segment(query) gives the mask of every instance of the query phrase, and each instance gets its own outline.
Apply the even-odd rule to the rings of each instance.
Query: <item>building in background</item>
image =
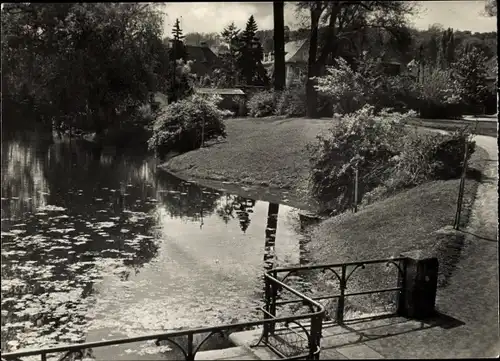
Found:
[[[221,67],[222,63],[220,59],[210,48],[205,42],[201,42],[200,46],[186,45],[187,56],[186,60],[190,60],[193,62],[191,66],[191,71],[199,77],[202,77],[206,75],[212,75],[213,71],[217,68]]]
[[[308,52],[309,48],[307,39],[303,40],[290,41],[285,44],[285,55],[286,87],[290,86],[294,81],[298,81],[307,75]],[[274,52],[264,53],[263,64],[271,77],[274,70]]]

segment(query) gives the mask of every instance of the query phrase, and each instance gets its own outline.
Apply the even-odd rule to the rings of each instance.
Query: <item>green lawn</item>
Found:
[[[285,192],[285,198],[289,200],[289,204],[303,208],[314,207],[314,203],[308,196],[309,154],[306,150],[306,145],[310,142],[315,140],[316,135],[334,124],[332,119],[315,119],[293,118],[286,119],[266,118],[258,119],[248,118],[226,119],[227,138],[220,143],[211,145],[207,148],[195,150],[175,157],[165,163],[165,168],[185,178],[195,178],[208,185],[217,186],[213,181],[223,181],[241,185],[250,185],[266,187],[266,192],[262,193],[263,189],[255,188],[254,195],[264,195],[265,200],[275,200],[281,193]],[[264,193],[276,195],[270,199],[266,198]],[[231,188],[231,184],[224,184],[224,188]],[[205,180],[211,180],[210,185]]]

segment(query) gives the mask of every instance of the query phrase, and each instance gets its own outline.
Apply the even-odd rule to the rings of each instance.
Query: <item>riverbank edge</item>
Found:
[[[250,198],[274,203],[285,204],[299,209],[303,211],[314,212],[318,210],[305,202],[288,190],[280,189],[253,183],[248,181],[242,181],[238,182],[221,179],[213,178],[208,175],[202,178],[190,176],[188,172],[175,172],[168,168],[168,160],[159,166],[159,168],[172,174],[186,181],[195,182],[203,186],[239,195]],[[463,241],[464,235],[445,228],[439,229],[435,229],[432,235],[435,239],[434,252],[439,253],[438,258],[441,260],[445,259],[442,265],[445,273],[450,273],[446,254],[450,248],[457,249],[459,253],[463,245]],[[469,182],[465,196],[466,201],[463,208],[461,224],[465,227],[469,224],[470,212],[475,200],[480,181]],[[345,212],[340,215],[334,217],[330,217],[323,221],[307,226],[304,230],[304,234],[314,240],[310,243],[316,243],[321,242],[313,235],[321,226],[322,223],[331,219],[348,214],[350,212]],[[475,163],[475,169],[483,172],[487,166],[486,161],[487,151],[478,144],[475,156],[482,160]],[[369,312],[369,308],[364,305],[358,305],[352,304],[352,311]],[[313,251],[310,256],[311,263],[318,263]],[[386,198],[371,204],[366,207],[375,207],[386,199]],[[424,190],[426,186],[425,183],[417,187]],[[360,287],[354,285],[353,291]],[[445,283],[440,285],[440,287],[444,287]],[[360,211],[365,208],[361,206]],[[361,259],[367,259],[365,256]]]
[[[304,201],[304,197],[293,193],[289,190],[280,188],[276,186],[269,186],[244,180],[237,182],[210,176],[202,177],[189,175],[189,172],[177,171],[170,169],[165,163],[158,166],[160,170],[168,173],[184,181],[195,183],[203,187],[211,188],[220,191],[225,192],[260,201],[285,205],[305,211],[312,212],[317,212],[318,208],[313,199],[309,199],[309,203]]]

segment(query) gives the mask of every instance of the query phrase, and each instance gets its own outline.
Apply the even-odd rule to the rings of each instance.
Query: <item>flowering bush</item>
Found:
[[[320,94],[330,96],[334,104],[335,112],[342,114],[347,114],[352,113],[360,109],[367,104],[374,106],[375,112],[385,108],[394,108],[400,111],[404,111],[408,109],[415,109],[417,106],[416,102],[417,96],[415,81],[409,77],[403,75],[393,76],[389,76],[384,74],[381,64],[375,60],[367,57],[364,57],[355,70],[342,58],[338,58],[336,67],[327,68],[328,74],[324,76],[315,78],[317,81],[315,88]]]
[[[384,178],[379,186],[363,196],[363,203],[367,204],[406,188],[418,185],[429,180],[457,178],[462,171],[466,141],[468,148],[468,159],[475,152],[475,142],[469,140],[470,132],[467,127],[450,134],[423,133],[416,130],[410,131],[401,139],[398,155],[394,157],[388,167]]]
[[[345,116],[335,127],[331,128],[327,136],[318,136],[318,143],[316,147],[312,147],[312,191],[315,196],[323,201],[327,208],[332,209],[343,210],[352,203],[352,186],[354,179],[354,171],[357,166],[359,172],[359,177],[363,179],[363,188],[367,188],[373,183],[381,183],[377,180],[390,161],[397,153],[397,144],[396,140],[401,139],[403,132],[403,122],[406,117],[414,116],[413,113],[402,114],[383,111],[378,116],[374,114],[374,108],[369,105],[351,114]]]
[[[446,179],[456,177],[460,174],[465,150],[465,142],[468,142],[468,155],[472,154],[475,149],[474,143],[467,140],[471,132],[466,128],[451,134],[425,133],[403,126],[406,119],[416,116],[413,111],[405,113],[390,113],[386,110],[382,110],[379,115],[375,115],[373,106],[365,106],[361,110],[343,117],[342,121],[332,128],[326,136],[319,136],[317,144],[312,149],[311,166],[312,195],[318,198],[326,209],[334,209],[339,212],[346,210],[353,202],[355,169],[358,169],[358,183],[359,199],[369,202],[402,189],[420,184],[431,179]]]
[[[252,117],[263,117],[273,115],[275,112],[275,95],[273,91],[259,91],[252,95],[248,101],[247,106],[249,115]]]
[[[337,67],[328,67],[326,75],[314,78],[316,81],[315,89],[321,94],[327,95],[331,97],[335,104],[335,112],[343,114],[352,113],[362,108],[364,104],[368,104],[368,96],[366,91],[369,87],[367,83],[367,79],[363,78],[362,74],[353,70],[344,58],[337,58]]]
[[[461,104],[462,100],[459,82],[453,76],[451,70],[427,67],[423,69],[424,75],[424,80],[418,86],[418,90],[420,105],[420,116],[424,118],[456,118],[461,116]]]
[[[473,47],[470,49],[466,49],[453,66],[455,75],[460,86],[461,94],[464,102],[475,115],[480,113],[489,93],[487,77],[488,73],[487,64],[487,58],[484,52],[477,48]],[[496,65],[493,69],[497,71]]]
[[[156,119],[153,126],[153,134],[148,142],[148,147],[157,152],[161,157],[171,151],[178,151],[183,152],[198,148],[202,143],[202,136],[204,141],[216,138],[220,136],[225,137],[226,135],[223,118],[232,112],[220,110],[216,104],[222,99],[217,96],[210,96],[192,95],[192,96],[166,106]]]

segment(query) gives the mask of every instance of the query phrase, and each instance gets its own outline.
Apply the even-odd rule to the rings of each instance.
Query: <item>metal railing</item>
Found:
[[[319,303],[311,299],[273,276],[272,270],[264,274],[266,288],[288,292],[296,297],[308,307],[309,312],[303,314],[283,316],[277,316],[276,311],[271,304],[267,302],[270,298],[266,291],[266,306],[259,309],[264,312],[265,319],[261,320],[186,330],[152,334],[142,336],[84,343],[46,348],[2,353],[1,360],[19,360],[23,357],[34,356],[40,356],[40,361],[46,361],[48,356],[56,354],[59,361],[73,360],[77,358],[85,358],[92,349],[109,346],[154,340],[159,347],[162,342],[167,342],[174,346],[182,352],[185,360],[193,361],[197,353],[206,341],[211,337],[218,334],[225,338],[227,333],[261,325],[264,329],[262,336],[254,347],[263,342],[281,358],[286,359],[305,359],[310,360],[319,359],[322,321],[325,313],[324,307]],[[300,325],[300,320],[309,320],[308,327],[300,326],[306,336],[306,345],[289,355],[284,350],[269,344],[269,330],[281,330],[275,325],[280,324],[293,324]],[[194,346],[194,336],[208,334],[198,344]],[[182,337],[188,339],[185,348],[177,340]]]
[[[39,355],[42,361],[46,361],[48,355],[63,353],[58,360],[66,361],[77,356],[84,358],[87,351],[97,348],[144,341],[155,340],[158,347],[162,341],[168,342],[178,348],[182,353],[185,360],[194,360],[197,353],[206,341],[211,337],[218,334],[225,338],[227,333],[258,326],[262,326],[262,332],[260,338],[252,347],[257,347],[262,343],[281,358],[291,360],[319,360],[323,322],[326,317],[325,307],[318,301],[336,299],[337,303],[335,322],[341,325],[344,321],[345,311],[345,301],[347,297],[396,292],[398,309],[404,301],[403,294],[406,265],[405,258],[392,258],[366,261],[293,267],[275,268],[265,273],[264,277],[265,287],[265,306],[257,308],[265,315],[263,320],[239,323],[146,335],[135,337],[77,344],[50,348],[2,353],[1,360],[19,360],[23,357]],[[385,265],[386,268],[393,265],[397,270],[397,287],[372,289],[359,292],[346,293],[348,282],[357,270],[364,269],[370,265]],[[338,293],[312,297],[309,297],[284,281],[291,280],[292,276],[307,273],[311,271],[331,272],[332,278],[338,282]],[[290,315],[280,315],[286,305],[299,305],[299,309],[292,310]],[[202,335],[202,340],[195,347],[194,342],[194,335]],[[185,347],[175,340],[183,337],[188,339]],[[301,306],[308,311],[302,314],[297,314]]]
[[[357,262],[337,263],[333,264],[311,265],[295,267],[276,268],[270,271],[274,278],[284,283],[288,279],[294,274],[305,273],[309,271],[320,271],[324,273],[330,271],[334,281],[338,282],[338,293],[311,297],[312,301],[333,300],[337,300],[336,314],[335,321],[340,324],[344,323],[345,309],[345,302],[348,297],[378,294],[394,292],[396,296],[395,302],[398,313],[404,301],[404,293],[402,292],[405,286],[404,282],[406,274],[406,258],[401,257],[397,258],[380,259]],[[346,293],[348,286],[348,281],[358,269],[364,269],[370,265],[383,265],[387,268],[391,266],[395,267],[397,271],[396,287],[390,287],[371,289],[356,292]],[[300,299],[289,299],[283,300],[279,294],[279,290],[273,289],[274,285],[268,285],[271,289],[269,292],[269,308],[271,313],[277,309],[275,307],[302,302]]]

